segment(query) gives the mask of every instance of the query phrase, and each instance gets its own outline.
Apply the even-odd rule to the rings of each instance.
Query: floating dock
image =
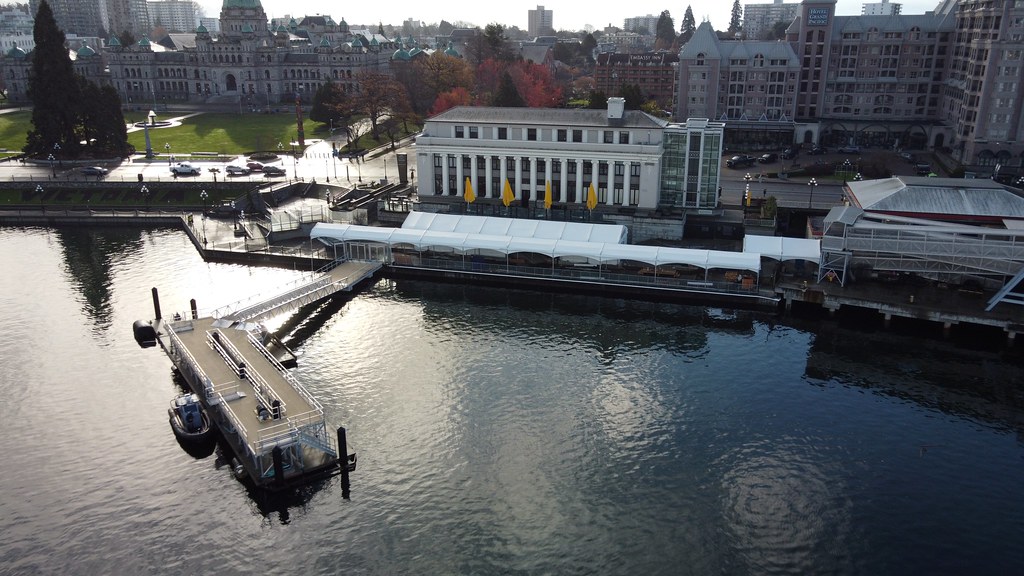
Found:
[[[159,300],[154,287],[155,322],[135,322],[135,337],[142,346],[159,344],[199,398],[237,457],[236,473],[243,472],[257,486],[273,490],[298,485],[317,478],[342,474],[343,497],[348,497],[348,473],[356,468],[356,454],[349,449],[344,428],[329,430],[322,406],[288,370],[277,354],[286,349],[251,320],[256,316],[266,316],[270,310],[279,313],[351,288],[377,271],[380,263],[344,262],[310,281],[267,300],[220,316],[198,317],[194,304],[192,314],[187,319],[176,313],[174,320],[161,318]]]

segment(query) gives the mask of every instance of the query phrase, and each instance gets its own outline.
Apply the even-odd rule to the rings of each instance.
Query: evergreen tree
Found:
[[[693,35],[696,29],[695,20],[692,9],[688,4],[683,19],[680,34],[680,44],[686,44]]]
[[[76,156],[80,145],[76,133],[78,111],[81,100],[78,93],[79,87],[67,48],[65,34],[58,28],[48,1],[42,0],[36,14],[33,33],[35,45],[32,55],[32,66],[29,77],[27,93],[33,104],[31,123],[33,127],[28,134],[24,153],[29,154],[50,154],[58,151],[59,156]]]
[[[494,98],[493,106],[506,107],[525,107],[526,103],[516,88],[513,80],[510,74],[506,71],[502,76],[497,92]]]
[[[741,20],[742,12],[739,0],[734,0],[734,2],[731,11],[731,16],[728,29],[729,34],[734,34],[738,32],[742,29],[741,24]]]
[[[607,96],[601,91],[592,90],[589,94],[587,109],[605,109],[607,106]]]
[[[640,109],[643,103],[643,96],[639,86],[640,85],[634,84],[629,85],[625,84],[620,89],[620,96],[624,98],[625,109],[630,110],[635,110]]]
[[[660,46],[669,46],[673,43],[675,39],[674,22],[668,10],[664,10],[660,15],[656,25],[656,43]]]

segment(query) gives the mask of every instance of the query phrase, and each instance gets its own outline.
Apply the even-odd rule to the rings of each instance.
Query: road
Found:
[[[265,164],[275,165],[285,170],[286,176],[267,177],[260,173],[245,175],[228,175],[225,169],[227,165],[245,166],[249,160],[246,156],[238,156],[226,161],[213,161],[198,157],[176,157],[174,161],[187,160],[202,170],[199,175],[174,177],[170,170],[172,162],[169,154],[158,154],[154,159],[146,159],[141,154],[120,163],[96,163],[110,170],[109,174],[100,178],[83,176],[79,171],[86,164],[65,162],[0,162],[0,178],[5,181],[33,181],[45,186],[46,182],[61,181],[93,180],[148,183],[174,181],[267,181],[276,180],[283,181],[297,179],[337,182],[346,185],[355,185],[361,182],[367,183],[385,178],[398,181],[396,153],[408,152],[407,145],[373,158],[368,155],[361,161],[332,157],[332,146],[330,140],[307,140],[307,148],[302,156],[294,159],[286,148],[278,159]],[[339,147],[344,140],[338,140]]]

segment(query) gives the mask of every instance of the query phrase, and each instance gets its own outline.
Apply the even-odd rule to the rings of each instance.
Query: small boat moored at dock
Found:
[[[213,430],[210,419],[196,394],[188,393],[174,397],[168,410],[170,424],[176,437],[183,441],[194,442],[203,442],[211,439]]]

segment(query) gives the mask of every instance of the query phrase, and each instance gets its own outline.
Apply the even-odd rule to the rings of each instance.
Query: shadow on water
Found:
[[[484,332],[516,335],[527,340],[547,340],[571,342],[609,353],[655,348],[685,353],[706,350],[708,332],[724,332],[750,336],[754,331],[756,312],[599,296],[570,294],[405,280],[377,282],[371,296],[416,301],[431,325],[446,326],[461,333]],[[581,323],[589,327],[582,331]],[[524,315],[530,319],[524,323]]]
[[[982,349],[963,346],[959,341],[908,337],[898,332],[879,331],[866,338],[864,331],[849,329],[829,322],[818,326],[808,357],[806,375],[821,381],[840,380],[876,393],[913,402],[922,406],[957,416],[964,416],[997,428],[1014,431],[1024,439],[1024,361],[1016,350]]]

